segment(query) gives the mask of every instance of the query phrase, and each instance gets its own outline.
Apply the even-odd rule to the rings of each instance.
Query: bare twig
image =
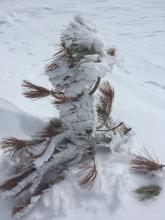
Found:
[[[125,135],[131,131],[132,129],[133,128],[128,128],[126,127],[124,132],[124,136]]]
[[[100,78],[99,76],[94,86],[90,92],[89,93],[90,96],[93,95],[99,86],[101,80],[101,76]]]
[[[123,122],[120,123],[112,128],[106,129],[97,129],[97,131],[114,131],[122,125],[125,123]]]

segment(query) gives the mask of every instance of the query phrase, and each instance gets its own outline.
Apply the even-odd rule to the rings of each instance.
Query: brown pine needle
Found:
[[[16,177],[6,180],[3,184],[0,185],[0,190],[3,191],[10,190],[18,185],[19,181],[20,182],[25,178],[36,170],[34,167],[30,167],[30,168],[23,172],[23,173],[16,175]]]
[[[117,51],[117,49],[115,48],[108,48],[107,50],[107,54],[111,56],[115,56]]]
[[[18,149],[18,150],[23,148],[26,147],[29,142],[28,140],[28,142],[22,139],[20,139],[13,137],[8,137],[10,138],[3,139],[1,142],[1,148],[7,150],[5,149],[9,149],[6,151],[10,151],[10,149],[14,148]]]
[[[34,145],[37,145],[43,142],[45,140],[43,139],[26,140],[20,139],[14,137],[10,137],[8,138],[2,139],[1,144],[0,142],[1,147],[4,151],[4,153],[8,153],[11,157],[17,152],[26,148],[26,147],[30,147]]]
[[[91,190],[92,187],[94,183],[97,176],[97,172],[99,171],[97,171],[95,162],[94,160],[92,165],[88,165],[82,168],[80,172],[78,174],[81,178],[82,176],[82,178],[79,183],[81,186],[87,190]]]
[[[54,95],[55,99],[53,102],[53,104],[57,105],[58,104],[62,104],[68,102],[78,101],[83,94],[84,93],[81,93],[76,96],[66,96],[62,94],[60,95]]]
[[[12,216],[13,216],[20,212],[27,207],[28,207],[29,204],[30,206],[31,200],[31,195],[29,194],[24,202],[23,202],[19,205],[17,205],[17,206],[13,208],[12,212]]]
[[[59,63],[58,65],[58,60],[59,58],[64,56],[64,49],[62,45],[60,45],[60,50],[56,53],[53,55],[53,58],[51,62],[47,65],[46,65],[45,69],[46,67],[46,71],[51,71],[55,70],[55,69],[60,67]]]
[[[116,129],[112,131],[116,131],[120,133],[120,135],[125,135],[132,130],[132,128],[127,126],[126,124],[122,123],[121,122],[120,126],[116,127]]]
[[[158,159],[154,159],[145,148],[144,152],[144,156],[140,155],[134,155],[134,159],[131,160],[130,164],[131,168],[131,172],[133,172],[139,174],[144,174],[144,175],[149,173],[153,171],[157,171],[162,169],[165,165],[163,165],[159,163]]]
[[[26,90],[23,94],[26,98],[35,99],[39,99],[45,97],[46,97],[52,94],[52,91],[47,89],[47,88],[42,87],[34,84],[26,80],[24,80],[22,85]]]
[[[63,131],[62,126],[62,122],[57,118],[53,118],[55,119],[51,119],[49,123],[43,130],[38,133],[39,134],[34,135],[34,137],[39,138],[50,138],[57,135],[58,134],[62,133]]]
[[[52,71],[59,67],[60,67],[56,62],[58,61],[54,60],[53,61],[49,63],[46,67],[46,71]]]
[[[112,87],[110,85],[108,81],[103,83],[102,84],[99,88],[99,90],[101,94],[99,98],[99,101],[96,107],[98,118],[98,119],[102,126],[105,126],[108,121],[110,114],[110,113],[112,109],[112,105],[114,98],[114,91]]]
[[[2,149],[5,151],[3,152],[9,154],[9,156],[13,157],[15,156],[20,157],[20,155],[21,153],[26,151],[26,152],[31,155],[26,157],[28,159],[34,159],[43,155],[50,144],[51,138],[63,132],[62,126],[62,122],[57,118],[53,118],[55,119],[51,119],[48,125],[41,131],[37,134],[33,136],[33,139],[29,140],[19,139],[14,137],[10,137],[2,140],[0,144]],[[33,156],[32,153],[27,152],[28,149],[39,145],[40,144],[44,144],[44,148],[42,152],[40,154]]]
[[[16,197],[22,193],[23,192],[27,190],[29,190],[33,183],[31,182],[32,183],[27,183],[27,185],[22,188],[16,195],[13,196]]]

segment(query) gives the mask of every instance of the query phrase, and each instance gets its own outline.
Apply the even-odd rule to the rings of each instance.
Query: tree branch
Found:
[[[90,92],[89,93],[90,96],[94,94],[97,89],[98,88],[101,81],[101,77],[98,77],[98,78],[94,86]]]

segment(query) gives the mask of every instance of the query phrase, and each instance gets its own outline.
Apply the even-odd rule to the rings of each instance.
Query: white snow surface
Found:
[[[48,78],[44,73],[44,67],[58,47],[61,29],[72,19],[75,14],[82,13],[90,22],[94,23],[99,31],[101,39],[106,46],[115,46],[118,50],[118,64],[107,78],[115,89],[115,99],[111,116],[117,120],[124,121],[132,127],[135,133],[132,141],[122,147],[125,151],[108,155],[103,155],[97,158],[99,176],[93,189],[89,192],[79,187],[74,172],[68,176],[67,180],[60,183],[47,192],[28,216],[20,218],[24,220],[60,220],[94,219],[117,220],[147,220],[164,220],[165,212],[164,206],[165,200],[165,189],[163,188],[159,196],[150,201],[140,202],[132,191],[140,185],[156,183],[163,187],[165,183],[164,173],[158,173],[157,177],[152,178],[142,177],[130,174],[129,169],[129,155],[127,149],[137,153],[145,146],[150,152],[158,157],[161,162],[165,163],[165,146],[164,142],[165,120],[165,39],[165,0],[68,0],[27,0],[0,0],[0,120],[0,137],[14,136],[19,137],[28,137],[42,127],[49,118],[57,113],[50,103],[50,100],[45,99],[41,101],[34,102],[23,98],[21,84],[23,79],[51,88]],[[13,202],[0,200],[0,220],[11,220],[10,213]],[[0,150],[0,160],[4,162],[5,158]],[[3,180],[3,172],[0,176]],[[101,187],[99,179],[101,179]]]

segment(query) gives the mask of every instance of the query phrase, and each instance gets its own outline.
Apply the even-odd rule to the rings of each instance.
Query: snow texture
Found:
[[[113,73],[106,76],[115,89],[115,101],[113,106],[112,117],[127,122],[136,132],[132,142],[123,145],[120,153],[114,151],[110,154],[103,155],[96,158],[99,176],[92,191],[88,192],[78,187],[75,180],[76,170],[64,181],[55,186],[40,199],[38,206],[26,217],[21,217],[21,220],[65,219],[70,220],[79,219],[98,220],[102,218],[116,220],[143,220],[147,219],[154,220],[164,220],[165,189],[162,188],[161,194],[153,200],[140,203],[132,191],[143,184],[158,184],[163,187],[165,184],[164,172],[159,173],[156,177],[146,178],[130,174],[128,165],[130,157],[129,151],[134,152],[140,151],[145,146],[165,164],[164,132],[165,128],[165,78],[164,74],[165,64],[164,60],[165,52],[165,4],[164,0],[118,0],[114,1],[108,0],[90,0],[86,1],[80,0],[61,1],[51,0],[43,1],[35,0],[0,0],[0,44],[1,48],[0,55],[1,59],[0,66],[1,71],[0,78],[1,85],[0,90],[0,137],[14,136],[27,138],[45,125],[45,121],[54,114],[54,108],[49,104],[49,100],[44,100],[36,103],[29,101],[22,96],[20,85],[23,79],[28,79],[34,82],[51,88],[48,78],[44,73],[43,68],[57,47],[59,42],[61,26],[66,24],[72,19],[74,14],[81,12],[92,22],[96,24],[105,47],[116,46],[118,50],[117,65],[114,69]],[[1,219],[10,220],[11,202],[0,200]],[[1,166],[1,181],[3,179],[7,163]],[[82,43],[86,45],[87,32],[83,37]],[[5,159],[0,150],[1,159],[2,163]],[[103,46],[95,39],[98,48]],[[81,65],[85,67],[86,60]],[[88,56],[87,60],[93,58]],[[51,152],[47,152],[48,157]]]

